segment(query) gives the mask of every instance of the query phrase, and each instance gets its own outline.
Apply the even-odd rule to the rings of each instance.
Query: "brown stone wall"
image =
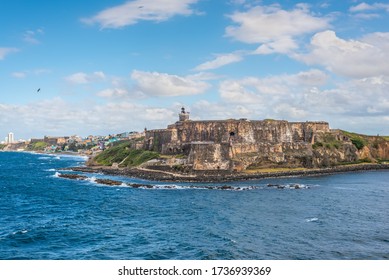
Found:
[[[231,167],[231,163],[228,156],[229,148],[227,144],[215,144],[211,142],[199,142],[195,143],[192,143],[191,146],[188,162],[192,165],[194,170],[229,170]]]
[[[328,123],[320,122],[314,122],[292,123],[285,121],[268,120],[260,121],[236,120],[226,120],[222,121],[192,121],[178,122],[174,125],[170,125],[168,129],[146,131],[146,142],[153,138],[154,145],[146,144],[146,148],[150,150],[150,146],[157,147],[161,153],[163,144],[181,145],[185,143],[198,142],[231,143],[242,143],[246,144],[251,143],[272,143],[313,142],[314,134],[317,132],[329,131],[329,127]],[[157,138],[159,143],[155,144]]]
[[[297,166],[313,164],[308,159],[312,157],[311,146],[314,141],[316,133],[329,132],[329,124],[324,122],[308,122],[292,123],[285,121],[274,120],[250,121],[245,119],[236,120],[213,121],[182,121],[168,126],[168,129],[146,131],[144,149],[157,151],[163,154],[184,154],[189,156],[188,161],[195,170],[217,170],[234,169],[238,166],[241,169],[253,164],[282,164],[287,162]]]
[[[145,136],[144,145],[144,149],[149,150],[157,151],[158,152],[162,152],[162,148],[164,144],[173,142],[172,141],[172,130],[170,129],[160,129],[156,130],[150,130],[146,131]]]

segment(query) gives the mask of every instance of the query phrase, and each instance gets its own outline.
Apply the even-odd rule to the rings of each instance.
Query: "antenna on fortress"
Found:
[[[185,111],[185,108],[183,107],[182,106],[181,111],[179,114],[179,121],[181,122],[189,120],[189,115],[190,113]]]

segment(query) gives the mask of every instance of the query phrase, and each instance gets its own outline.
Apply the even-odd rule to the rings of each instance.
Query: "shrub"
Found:
[[[122,164],[122,166],[131,167],[138,166],[145,162],[159,157],[159,153],[151,151],[139,150],[132,150],[134,149],[130,150],[128,155]]]
[[[41,141],[39,141],[28,145],[27,150],[34,151],[42,151],[50,144],[46,144],[48,143]]]
[[[313,144],[312,147],[314,149],[316,149],[320,147],[323,147],[323,143],[319,142],[317,142]]]
[[[368,141],[363,137],[367,137],[359,134],[358,134],[350,132],[344,131],[342,131],[344,135],[348,137],[354,146],[359,150],[361,149],[368,144]]]
[[[354,138],[352,139],[351,140],[351,141],[355,147],[359,150],[363,148],[365,145],[364,141],[360,138]]]

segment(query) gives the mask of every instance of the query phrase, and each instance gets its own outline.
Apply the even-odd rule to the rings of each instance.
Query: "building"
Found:
[[[11,144],[15,142],[14,139],[14,133],[10,132],[9,131],[6,142],[8,143],[6,144]]]
[[[283,120],[258,120],[236,119],[194,121],[190,120],[189,114],[183,107],[178,115],[179,120],[165,129],[145,130],[144,150],[153,150],[165,155],[187,155],[188,163],[195,170],[242,170],[251,165],[272,166],[278,166],[285,164],[296,166],[307,166],[312,165],[312,145],[318,135],[330,132],[329,123],[320,121],[316,122],[309,121],[305,122],[290,122]]]

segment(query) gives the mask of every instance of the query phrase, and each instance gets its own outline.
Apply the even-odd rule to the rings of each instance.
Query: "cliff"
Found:
[[[389,163],[389,137],[368,136],[330,128],[329,123],[321,121],[291,122],[283,120],[254,120],[240,119],[193,121],[189,120],[189,114],[183,108],[178,121],[164,129],[145,130],[145,137],[137,141],[133,140],[121,143],[105,151],[90,161],[89,165],[104,165],[116,167],[140,168],[135,172],[158,172],[154,174],[170,176],[200,176],[209,172],[225,176],[234,173],[258,174],[272,172],[276,174],[294,172],[317,172],[326,168],[341,170],[348,166],[355,170],[355,164],[370,163],[369,169],[374,168],[375,163]],[[389,167],[389,164],[381,164],[380,168]]]
[[[178,122],[169,126],[165,129],[146,130],[143,149],[157,152],[163,155],[174,157],[180,156],[181,160],[179,164],[184,166],[186,170],[221,170],[238,171],[268,168],[318,168],[363,162],[378,162],[389,159],[389,144],[385,138],[377,136],[367,136],[330,129],[328,122],[290,122],[282,120],[255,120],[239,119],[200,121],[189,121],[189,115],[183,108]],[[174,159],[170,164],[175,164]],[[185,161],[181,161],[184,156]]]

